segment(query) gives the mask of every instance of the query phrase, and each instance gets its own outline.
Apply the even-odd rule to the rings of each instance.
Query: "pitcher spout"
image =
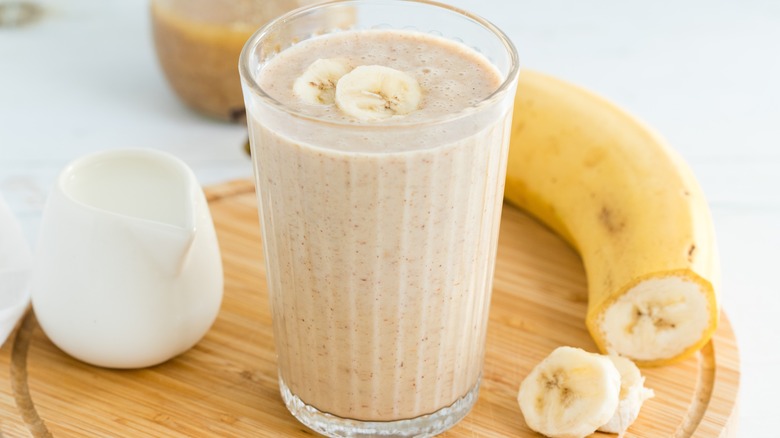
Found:
[[[194,226],[186,228],[156,224],[158,226],[146,226],[141,229],[134,230],[134,238],[151,264],[155,266],[164,276],[174,277],[179,276],[186,265],[195,240],[196,230]]]

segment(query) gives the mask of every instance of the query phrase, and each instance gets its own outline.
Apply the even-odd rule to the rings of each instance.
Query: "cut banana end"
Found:
[[[346,114],[361,120],[369,121],[386,119],[396,115],[405,115],[417,109],[422,98],[422,91],[416,79],[408,74],[388,67],[376,65],[364,65],[356,68],[339,79],[336,89],[335,102],[339,109]]]
[[[330,58],[328,59],[319,59],[312,63],[301,76],[297,78],[293,85],[293,93],[303,101],[310,104],[329,105],[335,103],[336,86],[340,78],[352,70],[350,63],[346,59],[340,58]]]
[[[615,433],[622,436],[638,416],[641,408],[644,401],[654,396],[653,390],[644,387],[645,378],[641,374],[639,368],[630,360],[626,358],[612,355],[608,357],[613,363],[620,374],[621,379],[621,383],[618,406],[612,418],[605,424],[599,427],[599,431],[611,433]]]
[[[559,347],[535,367],[521,384],[518,396],[518,403],[528,426],[535,431],[554,438],[581,438],[593,433],[612,418],[618,408],[621,379],[620,373],[608,357],[571,347]]]
[[[707,337],[704,332],[715,325],[709,320],[714,317],[706,294],[697,283],[678,277],[670,277],[646,279],[615,299],[597,320],[597,341],[603,341],[602,350],[612,354],[616,354],[630,358],[644,365],[659,365],[688,351],[699,348],[698,342]]]

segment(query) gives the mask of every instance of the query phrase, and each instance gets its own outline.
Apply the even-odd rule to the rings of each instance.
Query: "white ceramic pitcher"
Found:
[[[223,281],[221,260],[215,232],[206,199],[191,170],[180,160],[166,153],[143,149],[99,152],[73,162],[61,173],[45,206],[35,258],[31,283],[32,302],[39,323],[52,342],[69,354],[88,363],[113,368],[136,368],[158,364],[189,349],[201,339],[215,320],[222,299]]]

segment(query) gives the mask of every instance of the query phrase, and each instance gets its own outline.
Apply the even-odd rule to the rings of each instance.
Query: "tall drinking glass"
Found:
[[[467,12],[434,2],[407,0],[347,0],[322,4],[289,13],[261,28],[245,45],[239,64],[247,110],[282,397],[292,414],[315,431],[332,436],[429,436],[448,429],[467,414],[475,402],[481,376],[513,104],[518,72],[517,53],[508,38],[492,24]],[[344,81],[331,77],[332,69],[312,65],[321,57],[342,63],[348,71],[365,64],[383,65],[410,76],[421,85],[422,98],[413,111],[366,120],[346,110],[345,101],[354,97],[339,94]],[[349,30],[324,26],[335,12],[356,17]],[[378,90],[364,90],[363,95],[384,96],[393,88],[380,77],[367,78]],[[394,101],[409,98],[407,89],[389,97],[384,111],[395,112]],[[307,72],[308,93],[294,92],[296,79]]]

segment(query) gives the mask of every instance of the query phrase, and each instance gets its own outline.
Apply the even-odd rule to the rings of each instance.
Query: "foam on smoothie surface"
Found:
[[[409,74],[417,80],[423,91],[423,96],[419,109],[409,114],[393,119],[406,123],[431,119],[458,112],[476,104],[488,97],[499,87],[503,79],[501,74],[484,56],[460,43],[441,37],[414,31],[384,30],[343,31],[309,39],[288,48],[269,60],[260,73],[258,83],[267,94],[294,111],[326,120],[363,123],[343,113],[334,105],[312,105],[301,101],[292,91],[294,81],[316,60],[326,58],[346,58],[352,66],[367,65],[379,65],[392,68]]]

